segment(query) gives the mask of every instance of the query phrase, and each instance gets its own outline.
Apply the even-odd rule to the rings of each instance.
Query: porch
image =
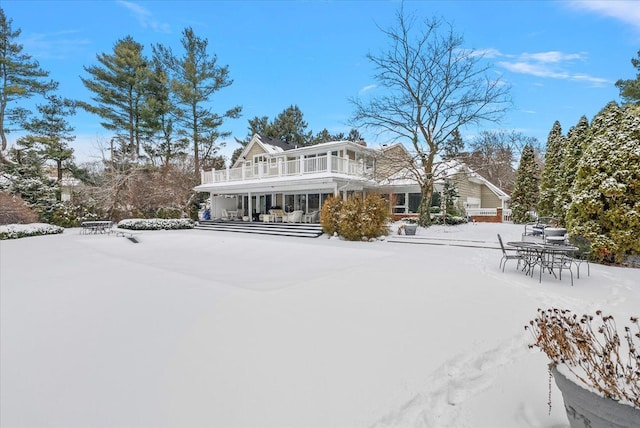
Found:
[[[290,160],[285,160],[281,158],[270,159],[252,163],[248,163],[243,166],[221,170],[201,171],[201,185],[220,183],[239,182],[283,177],[302,176],[309,178],[314,175],[320,176],[337,175],[367,179],[372,179],[374,175],[374,165],[372,161],[364,158],[354,159],[346,158],[331,154],[303,157]]]

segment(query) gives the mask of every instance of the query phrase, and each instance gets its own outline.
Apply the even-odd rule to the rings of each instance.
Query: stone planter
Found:
[[[553,367],[552,372],[554,379],[563,396],[565,409],[571,428],[627,428],[638,427],[640,423],[640,409],[606,398],[586,389],[570,380]]]
[[[417,230],[417,225],[413,224],[408,224],[404,225],[404,231],[405,235],[415,235]]]

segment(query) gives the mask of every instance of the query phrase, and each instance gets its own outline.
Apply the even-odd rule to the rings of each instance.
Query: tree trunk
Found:
[[[427,227],[431,224],[430,211],[431,202],[433,191],[433,183],[429,180],[428,180],[421,184],[421,199],[419,207],[419,215],[418,224],[423,227]]]

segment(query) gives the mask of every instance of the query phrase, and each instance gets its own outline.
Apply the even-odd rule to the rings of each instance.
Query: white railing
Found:
[[[512,210],[510,209],[503,209],[503,222],[511,222],[512,214]]]
[[[373,167],[365,167],[363,161],[356,161],[335,156],[319,156],[315,157],[297,159],[286,161],[280,160],[276,163],[264,162],[260,162],[252,165],[222,170],[202,171],[201,176],[201,180],[202,184],[249,180],[253,179],[308,174],[328,173],[343,174],[366,178],[371,178],[373,175]]]
[[[497,209],[495,208],[466,208],[466,212],[468,216],[473,216],[471,217],[480,216],[496,216],[497,214]]]

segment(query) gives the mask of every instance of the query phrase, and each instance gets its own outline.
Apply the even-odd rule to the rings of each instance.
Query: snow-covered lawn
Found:
[[[567,274],[561,281],[544,274],[541,283],[517,270],[512,260],[502,274],[496,232],[506,241],[520,239],[522,225],[467,224],[462,226],[419,229],[417,239],[445,245],[415,245],[385,241],[364,243],[337,240],[272,237],[194,230],[139,232],[139,244],[111,235],[81,235],[78,229],[67,229],[64,234],[0,241],[0,426],[5,427],[371,427],[568,427],[559,391],[553,386],[551,416],[547,407],[547,357],[526,347],[531,340],[523,328],[540,307],[558,306],[582,313],[601,309],[616,316],[619,327],[632,315],[640,315],[640,271],[592,264],[589,278],[584,267],[572,288]]]

